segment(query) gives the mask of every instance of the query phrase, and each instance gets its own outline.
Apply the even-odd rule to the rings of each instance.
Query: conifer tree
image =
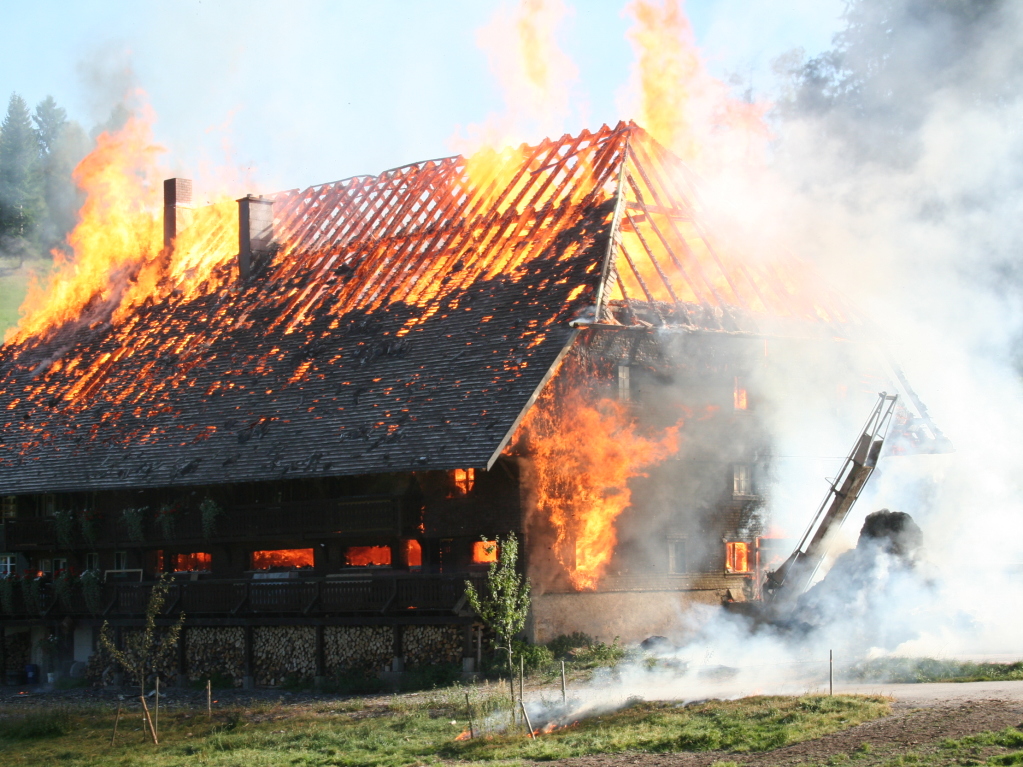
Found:
[[[0,238],[14,238],[27,239],[32,235],[35,224],[45,213],[45,205],[42,194],[39,143],[32,125],[28,108],[24,100],[16,94],[12,94],[6,115],[0,129]]]

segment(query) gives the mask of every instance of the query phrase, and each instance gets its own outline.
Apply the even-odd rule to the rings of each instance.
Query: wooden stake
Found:
[[[121,717],[122,708],[119,704],[117,711],[114,724],[110,742],[111,748],[114,744],[117,732],[117,729],[120,717]]]
[[[475,734],[472,710],[471,706],[468,692],[466,692],[465,695],[469,722],[470,738],[473,739],[475,738]]]
[[[833,696],[834,692],[834,663],[833,650],[829,650],[829,695]]]
[[[148,707],[145,701],[145,696],[140,694],[140,700],[142,704],[145,720],[148,725],[149,730],[153,740],[154,745],[158,745],[158,739]]]
[[[520,705],[524,720],[528,731],[531,738],[535,740],[535,733],[534,733],[523,702],[520,698]]]
[[[208,679],[206,693],[207,691],[207,701],[208,717],[211,722],[212,720],[212,714],[211,691],[211,681],[212,680]]]
[[[567,693],[566,680],[565,663],[562,659],[561,664],[561,685],[562,699],[563,705],[567,705]]]
[[[158,735],[159,719],[160,689],[159,677],[157,675],[155,682],[155,695],[154,718],[154,729]]]
[[[524,700],[524,656],[520,654],[520,665],[519,688],[519,696],[520,702]]]

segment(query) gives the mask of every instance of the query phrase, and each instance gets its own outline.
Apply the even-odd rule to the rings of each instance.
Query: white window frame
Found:
[[[747,463],[737,463],[733,465],[733,496],[738,497],[750,497],[754,495],[752,465]]]
[[[98,552],[90,552],[85,555],[85,570],[96,572],[99,572],[100,568],[100,560]]]
[[[17,572],[17,555],[12,553],[0,553],[0,577],[4,577],[18,573]]]

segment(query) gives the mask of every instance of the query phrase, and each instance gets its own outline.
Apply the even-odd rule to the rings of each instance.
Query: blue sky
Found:
[[[234,0],[92,0],[72,3],[38,0],[32,3],[8,2],[3,14],[8,32],[0,49],[0,97],[17,90],[32,106],[49,93],[87,128],[102,120],[129,84],[143,88],[156,114],[155,137],[169,151],[163,160],[174,173],[201,178],[200,168],[226,164],[243,170],[262,192],[329,181],[361,173],[374,173],[416,160],[453,154],[451,137],[502,108],[501,95],[476,40],[476,30],[488,21],[499,3],[463,0],[377,0],[373,2]],[[758,92],[770,90],[770,60],[797,46],[812,54],[825,49],[840,24],[842,0],[688,0],[686,7],[711,70],[723,77],[736,72],[751,78]],[[565,0],[573,8],[561,41],[579,69],[579,109],[566,131],[619,120],[618,96],[628,78],[632,52],[626,40],[625,0]]]

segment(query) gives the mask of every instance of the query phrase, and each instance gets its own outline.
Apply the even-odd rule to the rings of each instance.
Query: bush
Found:
[[[399,687],[404,691],[427,690],[450,686],[459,681],[461,677],[461,664],[439,663],[424,666],[406,671],[403,675]]]
[[[580,648],[588,647],[595,642],[592,637],[582,632],[576,631],[571,634],[565,635],[563,634],[550,641],[546,646],[551,652],[555,658],[568,660],[571,659],[571,651]]]
[[[0,739],[15,740],[22,740],[62,736],[70,733],[75,728],[69,708],[58,707],[0,720]]]
[[[625,657],[626,651],[619,643],[619,638],[615,637],[614,641],[609,645],[599,641],[595,641],[587,647],[577,649],[572,652],[573,660],[583,667],[615,666]]]

